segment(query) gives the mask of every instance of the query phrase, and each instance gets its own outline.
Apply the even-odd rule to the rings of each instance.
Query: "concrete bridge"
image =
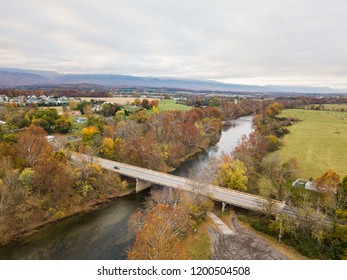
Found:
[[[262,211],[271,204],[272,211],[277,212],[290,212],[294,214],[292,209],[285,206],[284,202],[273,200],[270,201],[263,197],[220,187],[216,185],[206,184],[178,176],[122,163],[104,159],[102,158],[89,156],[84,154],[79,154],[75,153],[71,156],[73,160],[97,163],[103,168],[136,179],[136,193],[150,187],[152,184],[156,184],[207,196],[224,204],[230,204],[239,207],[255,211]]]

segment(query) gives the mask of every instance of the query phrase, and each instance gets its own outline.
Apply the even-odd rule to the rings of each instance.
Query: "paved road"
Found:
[[[268,204],[268,200],[260,196],[250,194],[219,187],[215,185],[205,184],[178,176],[152,170],[131,165],[108,160],[96,157],[93,157],[81,154],[73,154],[72,157],[74,160],[87,161],[92,161],[99,164],[102,168],[113,171],[126,176],[139,179],[161,185],[191,192],[198,193],[209,196],[215,200],[243,208],[258,211],[264,209],[264,205]],[[283,202],[277,201],[272,201],[274,210],[281,212],[285,205]],[[290,208],[286,208],[286,213],[291,212]]]

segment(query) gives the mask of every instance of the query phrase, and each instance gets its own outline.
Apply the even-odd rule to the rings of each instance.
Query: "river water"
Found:
[[[134,242],[135,234],[128,230],[128,222],[131,215],[141,208],[145,197],[149,195],[149,189],[138,194],[116,199],[101,209],[90,213],[73,216],[39,231],[19,243],[9,245],[0,248],[0,259],[46,259],[57,260],[61,259],[72,260],[82,260],[89,259],[93,260],[114,259],[126,259],[127,251]],[[251,117],[242,117],[224,125],[220,141],[215,145],[180,167],[174,173],[181,176],[188,176],[188,174],[202,170],[212,162],[211,160],[221,155],[222,152],[230,152],[238,143],[244,134],[248,135],[253,130]]]

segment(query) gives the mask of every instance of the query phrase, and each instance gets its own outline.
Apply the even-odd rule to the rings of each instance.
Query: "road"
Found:
[[[76,153],[71,156],[73,160],[98,163],[102,168],[113,171],[126,176],[150,182],[156,184],[190,192],[197,193],[210,197],[215,200],[243,208],[256,211],[263,210],[265,205],[269,205],[269,201],[267,199],[260,196],[250,194],[220,187],[216,185],[202,183],[178,176],[152,170],[131,165],[104,159]],[[284,208],[287,213],[291,212],[291,209],[285,206],[284,202],[273,200],[271,202],[274,211],[282,212]]]

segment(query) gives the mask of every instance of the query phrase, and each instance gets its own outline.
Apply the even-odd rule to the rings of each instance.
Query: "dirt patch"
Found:
[[[289,258],[270,245],[263,239],[252,232],[242,227],[240,227],[235,217],[232,218],[232,224],[236,235],[224,235],[214,227],[210,227],[208,231],[211,237],[212,242],[212,246],[211,259],[215,259],[220,260],[224,259],[231,260],[284,260]]]

